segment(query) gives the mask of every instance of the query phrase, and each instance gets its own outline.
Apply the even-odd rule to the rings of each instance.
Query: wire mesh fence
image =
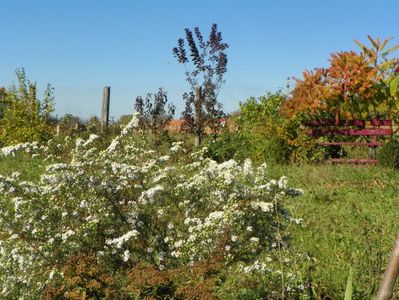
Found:
[[[59,87],[55,86],[55,101],[56,115],[60,117],[66,114],[71,114],[79,117],[86,120],[92,116],[100,116],[101,112],[103,86],[85,87]],[[238,110],[240,102],[244,102],[251,97],[259,97],[266,94],[269,91],[277,91],[280,87],[271,88],[260,84],[256,85],[242,84],[230,84],[222,87],[218,94],[218,100],[223,104],[223,109],[227,114]],[[145,86],[129,87],[111,86],[110,109],[111,120],[117,120],[123,115],[134,113],[134,103],[137,96],[144,96],[148,93],[155,93],[158,89],[158,87]],[[168,101],[173,103],[176,107],[176,117],[178,118],[184,108],[184,101],[182,97],[183,93],[190,90],[186,87],[174,87],[165,89],[168,95]]]

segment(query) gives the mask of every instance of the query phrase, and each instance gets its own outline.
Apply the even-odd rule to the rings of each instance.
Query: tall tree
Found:
[[[150,130],[154,135],[158,135],[164,131],[165,131],[167,123],[172,119],[175,111],[175,107],[172,103],[168,103],[167,92],[161,88],[155,93],[148,93],[145,99],[140,96],[136,97],[135,109],[140,115],[139,123],[139,127],[143,130]]]
[[[177,47],[173,48],[173,53],[179,63],[184,64],[186,69],[186,80],[190,85],[191,91],[182,95],[186,103],[183,115],[185,122],[184,128],[189,132],[194,133],[196,140],[196,145],[199,145],[204,134],[204,131],[207,126],[211,129],[213,133],[216,133],[219,125],[219,120],[223,115],[222,106],[217,99],[218,93],[224,81],[224,75],[227,70],[227,64],[228,60],[225,51],[229,46],[223,42],[222,33],[218,31],[217,24],[213,24],[207,41],[204,40],[203,36],[198,27],[194,27],[194,33],[188,28],[185,29],[185,38],[179,38]]]

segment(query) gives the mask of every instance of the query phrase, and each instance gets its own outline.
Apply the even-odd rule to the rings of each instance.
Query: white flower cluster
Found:
[[[273,203],[269,202],[258,201],[254,201],[250,203],[252,208],[257,209],[259,209],[264,212],[270,212],[273,208]]]
[[[180,153],[178,152],[184,151],[183,147],[182,149],[183,143],[184,142],[178,141],[173,143],[171,148],[170,149],[170,153],[173,154]]]
[[[120,136],[122,137],[127,135],[133,130],[137,128],[138,128],[139,122],[139,114],[137,113],[135,113],[132,118],[129,122],[123,129]]]
[[[12,176],[0,176],[0,291],[1,299],[39,298],[40,289],[60,277],[62,267],[76,254],[82,255],[95,253],[102,265],[116,264],[108,268],[113,269],[122,264],[143,262],[156,265],[161,270],[180,265],[191,265],[197,261],[210,258],[216,255],[222,255],[227,263],[238,263],[244,255],[247,261],[252,259],[254,268],[263,269],[263,265],[256,263],[258,254],[269,251],[276,235],[275,214],[281,205],[275,206],[276,200],[299,192],[288,187],[287,179],[272,180],[266,176],[265,165],[256,167],[248,160],[242,165],[232,160],[220,164],[202,156],[201,151],[191,156],[175,155],[183,152],[182,143],[174,143],[169,153],[160,153],[142,146],[129,134],[137,125],[137,118],[133,118],[120,136],[116,137],[104,152],[91,146],[97,137],[93,135],[86,140],[78,140],[69,160],[54,163],[48,166],[38,182],[23,181],[17,173]],[[9,154],[17,151],[10,148],[0,152]],[[15,150],[39,146],[17,146]],[[48,149],[38,147],[44,157]],[[17,281],[19,285],[18,292],[14,288]]]
[[[258,259],[248,265],[243,264],[241,263],[237,265],[237,268],[240,272],[245,273],[257,272],[260,273],[267,272],[271,272],[274,270],[270,268],[270,262],[272,262],[272,258],[271,257],[267,257],[259,261]]]
[[[21,143],[16,145],[0,148],[0,155],[5,156],[14,156],[16,152],[23,151],[24,151],[29,154],[34,152],[34,151],[39,149],[38,143],[36,142],[31,142],[33,143],[27,142],[25,143]]]
[[[100,137],[94,134],[91,134],[87,140],[83,143],[83,146],[87,147],[88,145],[92,144],[95,140],[99,138]]]
[[[124,243],[129,240],[131,239],[129,238],[135,237],[139,234],[138,233],[136,230],[132,230],[117,238],[112,239],[110,240],[106,240],[105,244],[106,243],[108,245],[115,245],[117,248],[121,248]]]

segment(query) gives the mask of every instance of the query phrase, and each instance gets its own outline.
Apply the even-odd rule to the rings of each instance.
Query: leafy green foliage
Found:
[[[133,115],[127,114],[125,115],[120,116],[120,117],[117,123],[118,123],[119,126],[123,127],[127,125],[130,121],[132,119]]]
[[[87,122],[86,125],[86,131],[91,134],[97,134],[101,132],[101,123],[98,117],[95,116],[91,116]],[[121,123],[122,117],[121,117],[119,121],[119,123]],[[127,122],[123,124],[125,125],[129,122]],[[131,120],[131,115],[130,118]]]
[[[287,142],[287,141],[280,137],[276,136],[272,137],[265,142],[264,155],[266,161],[269,161],[273,163],[288,163],[290,159],[292,150],[290,146]]]
[[[253,148],[252,144],[245,134],[226,132],[218,135],[216,139],[212,137],[207,139],[204,144],[205,148],[206,146],[205,156],[219,162],[223,162],[232,159],[242,162],[247,158],[253,157],[251,151]]]
[[[37,98],[37,87],[36,83],[31,83],[27,78],[24,69],[16,70],[18,85],[6,91],[0,99],[0,105],[1,109],[0,116],[0,144],[6,145],[15,144],[23,142],[42,141],[49,139],[52,133],[52,128],[50,124],[51,118],[50,114],[54,109],[54,102],[53,89],[50,84],[46,87],[42,101]]]
[[[58,129],[56,129],[60,132],[58,132],[59,135],[68,136],[78,136],[82,133],[84,128],[84,124],[83,120],[79,117],[71,114],[65,114],[59,119],[57,123]]]
[[[215,289],[215,293],[218,299],[238,299],[242,300],[251,299],[282,299],[280,291],[281,287],[281,274],[278,272],[273,272],[265,274],[257,270],[258,266],[255,264],[250,272],[244,272],[239,268],[231,268],[228,275],[226,274],[219,286]],[[296,274],[296,275],[285,279],[288,281],[285,283],[291,287],[285,291],[285,299],[306,299],[306,292],[303,287],[299,282],[294,282],[300,277]],[[285,267],[291,271],[294,264],[294,258],[284,253],[286,261]],[[279,267],[270,261],[269,266],[270,270]],[[300,259],[307,259],[304,257],[299,255]]]
[[[284,121],[280,112],[280,108],[287,98],[281,91],[274,93],[268,93],[264,96],[259,97],[258,99],[254,98],[250,98],[244,103],[240,103],[240,107],[239,114],[236,121],[240,129],[247,132],[251,132],[255,134],[260,134],[269,136],[273,136],[280,133],[279,131]]]
[[[285,130],[287,122],[283,117],[280,111],[281,105],[286,101],[286,97],[281,91],[274,93],[269,93],[264,96],[257,98],[250,98],[244,103],[240,103],[240,110],[235,119],[239,131],[246,135],[251,144],[251,148],[246,148],[250,158],[273,163],[284,163],[289,161],[291,153],[291,147],[288,143],[288,136]]]
[[[390,90],[391,96],[397,99],[399,99],[399,76],[398,76],[391,81],[390,86]]]
[[[384,145],[381,149],[378,154],[378,159],[381,165],[391,168],[399,169],[399,143],[396,139],[392,139]]]
[[[281,163],[305,161],[319,161],[324,157],[323,150],[318,148],[301,126],[302,114],[292,118],[287,118],[282,109],[287,101],[286,95],[279,91],[275,93],[268,93],[264,96],[257,98],[250,98],[245,103],[241,103],[239,112],[233,119],[241,136],[245,136],[250,143],[250,147],[246,148],[249,157],[257,161],[264,161],[272,163]]]

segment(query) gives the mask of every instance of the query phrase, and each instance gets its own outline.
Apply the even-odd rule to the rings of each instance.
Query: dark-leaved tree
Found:
[[[140,96],[136,97],[135,108],[136,112],[140,113],[139,125],[140,129],[144,130],[149,130],[155,135],[162,133],[165,129],[168,122],[172,119],[175,112],[175,107],[172,103],[168,103],[167,92],[161,88],[155,93],[148,93],[145,99]]]
[[[218,93],[224,81],[224,75],[227,70],[227,64],[228,60],[225,51],[229,46],[223,42],[222,35],[218,30],[217,25],[213,23],[210,33],[209,38],[206,42],[198,27],[194,27],[194,33],[188,28],[185,29],[185,38],[179,38],[177,47],[173,48],[173,53],[178,61],[186,66],[186,79],[191,87],[191,91],[184,94],[183,97],[185,101],[185,110],[183,111],[184,127],[185,130],[194,134],[196,138],[196,145],[200,145],[206,126],[216,135],[219,125],[219,120],[224,115],[220,104],[217,99]]]

